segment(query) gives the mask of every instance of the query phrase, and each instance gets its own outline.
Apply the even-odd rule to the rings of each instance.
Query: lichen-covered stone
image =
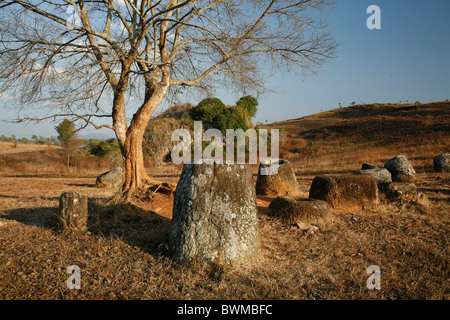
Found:
[[[96,180],[96,185],[99,187],[117,187],[122,185],[123,177],[123,170],[121,167],[117,167],[113,169],[98,176]]]
[[[339,207],[343,208],[354,207],[362,207],[366,205],[379,204],[379,193],[376,181],[371,175],[360,174],[362,175],[330,175],[318,176],[314,179],[310,189],[309,198],[321,200],[325,201],[333,207]]]
[[[383,192],[387,192],[392,182],[392,178],[391,174],[387,169],[383,168],[377,168],[379,167],[372,169],[364,169],[357,172],[357,174],[366,174],[370,175],[376,180],[379,190]]]
[[[79,231],[87,231],[88,211],[88,199],[85,195],[81,195],[74,191],[70,191],[62,194],[59,201],[58,222],[59,228],[63,230],[67,230],[72,232]]]
[[[293,169],[291,163],[287,160],[280,159],[277,163],[272,162],[271,164],[262,162],[259,167],[256,185],[256,191],[257,195],[271,195],[294,196],[298,196],[300,192],[299,186]],[[264,169],[271,171],[275,170],[277,174],[264,174]]]
[[[190,262],[194,260],[209,262],[231,263],[237,265],[248,263],[258,257],[259,243],[257,209],[255,189],[253,182],[252,173],[248,166],[239,164],[185,164],[175,192],[172,223],[170,241],[174,259],[183,263]]]
[[[332,222],[333,216],[331,209],[327,202],[315,199],[303,199],[284,196],[279,196],[273,200],[269,206],[269,215],[277,218],[287,224],[305,225],[305,224],[318,226],[320,227],[325,226]]]
[[[400,155],[388,160],[385,164],[385,168],[390,172],[392,176],[392,180],[398,182],[403,182],[414,181],[416,172],[405,156]]]
[[[434,160],[434,171],[437,172],[450,172],[450,153],[445,153],[447,154],[442,154],[435,157]]]

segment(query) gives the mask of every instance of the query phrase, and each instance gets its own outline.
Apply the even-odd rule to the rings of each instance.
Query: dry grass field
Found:
[[[285,137],[281,146],[281,154],[294,164],[303,195],[307,197],[313,178],[320,173],[357,171],[365,161],[382,166],[385,161],[399,154],[406,155],[418,172],[416,187],[430,199],[427,206],[407,201],[390,202],[382,196],[380,205],[369,209],[334,210],[334,223],[313,234],[303,232],[296,225],[285,225],[266,214],[272,197],[257,198],[261,239],[261,255],[255,263],[239,268],[216,264],[206,266],[198,264],[179,265],[170,259],[168,252],[168,233],[171,221],[173,196],[162,194],[150,195],[118,211],[100,202],[113,196],[119,189],[95,187],[95,176],[108,169],[107,163],[81,163],[66,172],[56,149],[30,150],[20,152],[0,152],[0,299],[280,299],[293,300],[316,299],[432,299],[450,299],[449,252],[450,173],[433,173],[433,156],[450,151],[450,103],[436,103],[427,105],[386,105],[349,107],[275,124],[269,127],[284,129]],[[74,189],[90,198],[89,232],[74,234],[59,233],[54,227],[60,193]],[[167,164],[147,169],[159,180],[176,183],[181,168]],[[72,264],[81,268],[81,290],[69,290],[66,285],[67,269]],[[381,272],[381,290],[369,290],[366,285],[369,275],[365,272],[370,265],[379,265]]]
[[[400,105],[388,104],[358,105],[328,111],[301,118],[268,125],[267,127],[281,129],[280,156],[294,161],[299,173],[329,172],[346,170],[350,171],[359,170],[362,163],[367,162],[378,165],[382,167],[386,161],[399,154],[405,155],[418,172],[432,172],[434,156],[447,152],[450,148],[450,102],[437,102],[428,104],[404,104]]]

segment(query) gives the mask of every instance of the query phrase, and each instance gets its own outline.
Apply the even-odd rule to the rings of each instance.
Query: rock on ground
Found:
[[[415,206],[423,212],[426,213],[428,212],[430,206],[430,202],[428,197],[424,194],[418,191],[416,186],[413,182],[408,184],[399,185],[390,187],[386,194],[386,198],[391,201],[398,202]]]
[[[269,215],[278,218],[287,224],[296,224],[301,228],[308,225],[313,225],[321,227],[325,226],[332,222],[333,216],[331,209],[327,202],[315,199],[302,199],[284,196],[279,196],[272,201],[268,208]]]
[[[81,195],[74,191],[68,191],[70,192],[63,193],[60,197],[59,203],[58,220],[58,224],[61,230],[76,231],[87,231],[88,211],[88,199],[85,195]]]
[[[280,159],[277,163],[272,162],[272,167],[267,163],[262,162],[259,167],[256,185],[256,191],[257,195],[273,195],[296,196],[300,194],[299,186],[293,169],[291,163],[287,160]],[[274,166],[277,170],[277,174],[264,174],[265,170],[274,173]]]
[[[363,163],[362,166],[362,170],[374,169],[378,169],[380,168],[376,165],[374,165],[367,163]]]
[[[242,265],[252,261],[259,256],[259,240],[256,196],[251,169],[247,165],[235,164],[203,164],[185,164],[175,192],[172,223],[170,235],[170,243],[174,259],[183,263],[199,260],[205,262],[229,263],[235,265]]]
[[[447,154],[442,154],[435,157],[434,160],[434,171],[437,172],[450,172],[450,153],[445,153]]]
[[[385,164],[385,168],[390,172],[392,176],[392,180],[398,182],[405,182],[414,181],[416,172],[405,156],[400,155],[388,160]]]
[[[360,175],[330,175],[316,176],[312,183],[309,194],[309,198],[326,201],[330,205],[335,208],[339,207],[345,209],[351,207],[363,207],[366,205],[374,205],[379,203],[379,193],[376,181],[371,175],[362,174]]]
[[[99,187],[117,187],[121,185],[122,185],[123,177],[123,170],[121,167],[117,167],[113,169],[98,176],[96,180],[96,185]]]
[[[357,174],[366,174],[370,175],[376,180],[379,190],[383,192],[387,192],[392,182],[392,179],[391,174],[387,169],[383,168],[380,168],[376,167],[378,168],[368,169],[364,169],[357,172]]]

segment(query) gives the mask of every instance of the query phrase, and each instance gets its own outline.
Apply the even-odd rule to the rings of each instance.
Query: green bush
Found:
[[[195,107],[197,108],[201,108],[208,107],[212,108],[213,107],[224,108],[226,107],[224,103],[221,100],[217,98],[207,98],[203,100]]]
[[[251,96],[247,96],[240,98],[236,103],[236,108],[241,111],[242,111],[243,115],[249,119],[253,118],[255,115],[258,109],[258,103],[257,99]]]
[[[96,156],[101,157],[108,155],[113,152],[116,151],[120,152],[120,148],[116,139],[101,140],[97,140],[93,139],[89,141],[90,149],[89,153],[92,155]]]
[[[216,98],[207,98],[203,100],[195,107],[190,110],[190,117],[195,121],[202,121],[204,131],[212,128],[220,130],[224,136],[226,133],[226,129],[243,129],[245,132],[251,124],[250,118],[253,117],[256,112],[258,103],[255,98],[248,96],[240,99],[236,106],[226,107],[220,99]]]

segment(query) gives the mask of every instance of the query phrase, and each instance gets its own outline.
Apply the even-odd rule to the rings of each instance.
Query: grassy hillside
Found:
[[[280,129],[280,155],[293,161],[300,172],[333,171],[358,169],[362,163],[369,162],[374,164],[383,165],[385,161],[399,154],[404,154],[418,171],[427,172],[432,171],[433,157],[450,150],[450,102],[436,102],[427,104],[381,104],[359,105],[336,109],[300,118],[270,124],[265,127]]]

